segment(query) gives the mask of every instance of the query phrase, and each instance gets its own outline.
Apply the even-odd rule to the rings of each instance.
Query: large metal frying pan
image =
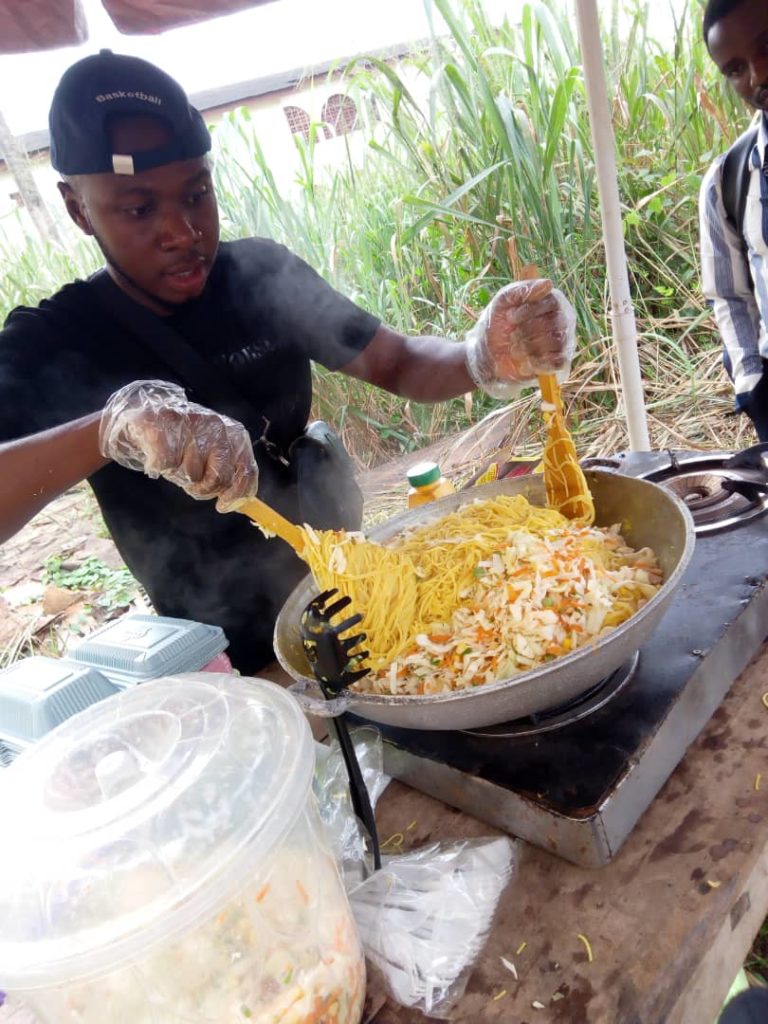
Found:
[[[413,729],[450,730],[480,727],[505,722],[553,707],[577,697],[619,667],[652,633],[674,595],[692,555],[695,537],[690,513],[676,496],[656,484],[596,469],[585,473],[595,501],[597,525],[609,526],[620,522],[624,537],[633,548],[648,546],[654,550],[664,573],[664,583],[654,597],[630,619],[603,638],[539,668],[473,689],[428,696],[390,696],[351,694],[350,712],[373,721]],[[426,524],[471,501],[500,494],[523,494],[534,504],[545,505],[544,481],[537,475],[471,488],[393,518],[369,532],[370,538],[384,543],[410,527]],[[279,663],[295,679],[312,685],[313,677],[302,647],[299,629],[300,613],[318,589],[309,575],[292,592],[278,616],[273,642]]]

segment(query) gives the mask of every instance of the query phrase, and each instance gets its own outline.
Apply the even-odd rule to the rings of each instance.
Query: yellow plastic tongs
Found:
[[[555,509],[567,518],[590,524],[594,521],[594,503],[583,471],[579,463],[573,440],[565,422],[560,388],[555,375],[547,374],[538,377],[547,434],[543,456],[545,485],[548,506]]]
[[[255,497],[251,497],[237,502],[227,507],[226,511],[237,511],[247,516],[262,529],[281,538],[293,548],[300,558],[306,544],[302,530],[260,499]]]
[[[552,374],[542,374],[538,378],[546,427],[546,439],[543,455],[543,471],[548,507],[555,509],[568,518],[590,524],[594,521],[594,505],[587,481],[578,460],[574,442],[566,424],[560,388],[556,376]],[[526,265],[519,272],[519,279],[530,280],[540,277],[538,268],[533,265]],[[517,265],[517,256],[514,242],[511,238],[508,242],[508,250],[513,267]]]

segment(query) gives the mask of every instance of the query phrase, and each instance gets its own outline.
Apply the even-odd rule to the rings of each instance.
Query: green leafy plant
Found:
[[[763,922],[745,963],[745,968],[758,978],[763,983],[768,987],[768,920]]]
[[[61,555],[53,555],[46,560],[44,575],[45,583],[68,589],[95,593],[94,605],[109,612],[128,607],[141,591],[141,587],[126,567],[111,568],[95,556],[89,556],[80,563],[70,568]]]

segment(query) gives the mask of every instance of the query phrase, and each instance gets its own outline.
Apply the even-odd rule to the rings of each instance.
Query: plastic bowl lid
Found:
[[[175,938],[225,904],[287,833],[306,804],[314,766],[314,747],[306,720],[294,699],[274,683],[221,675],[196,674],[152,681],[99,702],[57,728],[0,774],[0,803],[5,837],[0,850],[0,990],[31,989],[97,976],[130,961],[160,942]]]

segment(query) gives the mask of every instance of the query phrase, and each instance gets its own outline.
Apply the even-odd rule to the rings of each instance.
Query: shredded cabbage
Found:
[[[354,690],[385,695],[433,694],[475,687],[527,671],[594,641],[632,616],[656,593],[662,582],[662,573],[652,549],[633,550],[625,544],[617,526],[608,529],[567,524],[537,533],[524,528],[510,530],[506,545],[476,563],[471,584],[462,590],[460,604],[446,622],[435,622],[414,636],[402,654],[382,668],[373,671],[353,685]]]
[[[174,943],[166,943],[137,963],[83,984],[74,983],[66,989],[67,1021],[76,1024],[204,1024],[209,1022],[258,1024],[358,1024],[365,996],[365,968],[357,931],[331,855],[281,847],[251,885],[215,915]]]

